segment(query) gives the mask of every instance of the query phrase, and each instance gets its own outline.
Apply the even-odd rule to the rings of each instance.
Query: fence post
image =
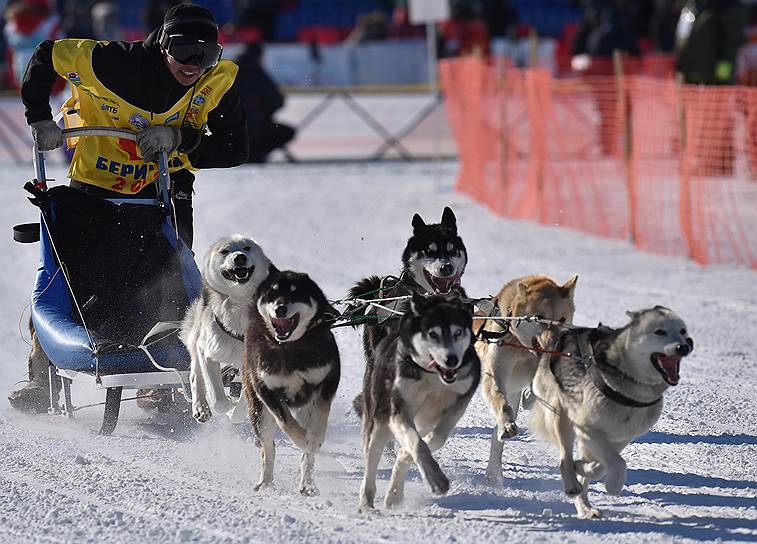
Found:
[[[694,260],[693,242],[692,242],[691,205],[688,168],[686,162],[687,135],[686,134],[686,116],[684,104],[684,96],[685,83],[683,73],[676,72],[675,80],[676,88],[676,98],[679,127],[679,218],[680,220],[683,238],[687,246],[687,257]]]
[[[499,76],[497,80],[497,90],[499,99],[500,113],[500,182],[504,197],[503,202],[505,215],[509,214],[507,205],[508,195],[509,159],[508,153],[509,137],[507,122],[507,79],[508,75],[507,58],[503,56],[501,59],[501,68]]]
[[[637,241],[636,216],[636,201],[632,154],[632,122],[629,108],[627,102],[627,97],[623,67],[623,58],[620,50],[615,49],[612,54],[618,105],[618,117],[622,123],[624,144],[623,153],[626,188],[628,201],[627,205],[629,236],[630,242],[635,245]]]

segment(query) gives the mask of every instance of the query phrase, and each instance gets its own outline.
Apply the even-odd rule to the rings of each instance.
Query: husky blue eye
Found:
[[[430,331],[428,334],[430,338],[434,339],[435,340],[439,339],[439,335],[438,333],[434,331]]]
[[[666,335],[666,331],[665,331],[661,329],[657,329],[659,330],[655,330],[654,333],[655,335],[662,336]]]
[[[226,255],[230,252],[229,251],[228,249],[224,249],[220,251],[220,254],[225,255]]]

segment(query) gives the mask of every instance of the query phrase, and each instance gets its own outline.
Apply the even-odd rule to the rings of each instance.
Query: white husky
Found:
[[[628,313],[632,321],[621,329],[599,328],[578,328],[557,333],[550,329],[541,335],[541,342],[545,349],[558,352],[564,355],[542,355],[532,386],[535,399],[529,427],[537,434],[559,448],[561,473],[566,494],[574,498],[579,517],[586,518],[601,517],[601,512],[590,505],[587,494],[589,481],[603,477],[607,493],[620,494],[626,479],[626,462],[619,454],[631,441],[649,431],[659,418],[662,410],[662,396],[666,389],[679,383],[679,362],[693,350],[693,343],[681,318],[667,308],[658,305],[652,309]],[[574,440],[578,446],[578,460],[573,459]]]
[[[255,240],[239,235],[233,235],[219,239],[210,247],[205,257],[203,276],[203,294],[188,309],[183,321],[180,336],[191,356],[190,382],[192,393],[192,405],[193,417],[203,423],[211,417],[211,410],[224,413],[235,423],[243,422],[247,415],[247,408],[244,394],[238,401],[227,396],[223,384],[221,368],[228,365],[242,371],[244,354],[244,335],[250,321],[250,308],[254,311],[254,304],[258,288],[268,276],[271,263]]]

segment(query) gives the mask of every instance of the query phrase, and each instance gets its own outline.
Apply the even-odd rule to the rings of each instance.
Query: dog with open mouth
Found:
[[[202,295],[188,308],[181,326],[180,338],[187,347],[191,358],[190,377],[193,417],[200,422],[206,422],[211,416],[213,411],[224,413],[235,423],[243,422],[247,412],[245,398],[236,399],[228,396],[225,391],[222,374],[222,367],[234,368],[241,374],[244,354],[244,335],[250,320],[250,300],[256,299],[258,287],[269,275],[272,265],[260,246],[251,238],[237,234],[227,237],[223,237],[211,245],[204,259]]]
[[[449,294],[426,296],[415,293],[399,324],[399,330],[391,331],[376,347],[374,364],[365,370],[361,400],[364,470],[364,476],[359,495],[359,511],[364,512],[373,510],[376,491],[376,474],[382,451],[392,435],[400,446],[384,502],[386,508],[396,507],[403,501],[405,476],[412,463],[416,463],[423,478],[434,493],[443,494],[449,490],[449,482],[431,453],[443,445],[467,407],[480,380],[480,362],[474,348],[471,328],[473,308],[462,300],[457,290]]]
[[[258,298],[253,302],[256,308],[246,335],[243,378],[243,389],[249,405],[249,416],[260,446],[261,460],[261,474],[256,490],[272,483],[275,451],[274,434],[278,425],[301,451],[300,492],[304,495],[312,495],[317,493],[314,477],[314,460],[324,440],[330,408],[340,380],[340,359],[337,345],[330,326],[339,314],[330,304],[317,284],[307,274],[291,271],[276,271],[260,286]]]
[[[532,408],[529,428],[539,436],[553,443],[559,449],[561,474],[566,494],[574,499],[579,518],[600,518],[601,512],[590,505],[587,494],[590,481],[603,478],[607,493],[619,495],[626,481],[626,462],[619,454],[633,440],[649,431],[659,418],[663,407],[663,395],[668,388],[679,384],[681,360],[692,352],[694,344],[682,319],[669,309],[660,305],[650,309],[627,313],[631,320],[626,326],[616,329],[600,326],[595,328],[548,329],[540,337],[539,343],[550,352],[542,355],[531,387],[535,400]],[[573,459],[574,443],[578,445],[578,459]]]
[[[414,232],[408,240],[402,254],[403,267],[399,277],[387,277],[371,276],[359,281],[349,292],[349,298],[374,299],[389,299],[381,304],[390,311],[359,303],[355,304],[348,312],[351,319],[363,320],[363,347],[367,366],[372,367],[375,348],[382,339],[398,327],[398,312],[404,311],[407,306],[407,296],[417,293],[426,295],[445,294],[454,291],[464,295],[461,285],[461,279],[468,261],[467,251],[457,228],[457,219],[450,207],[445,207],[439,224],[427,224],[419,214],[414,214],[411,223]],[[352,405],[359,414],[362,403],[359,394]]]

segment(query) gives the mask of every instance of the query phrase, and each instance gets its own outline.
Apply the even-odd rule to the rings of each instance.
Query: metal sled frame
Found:
[[[186,397],[186,389],[189,382],[189,371],[161,367],[143,345],[141,347],[158,371],[148,372],[105,374],[93,373],[56,367],[51,360],[49,366],[50,400],[49,412],[73,419],[75,410],[71,398],[71,384],[74,379],[90,381],[95,386],[106,390],[105,409],[100,434],[107,435],[113,432],[118,422],[123,390],[140,388],[159,389],[182,388]],[[124,202],[164,207],[173,216],[173,208],[170,196],[170,181],[167,156],[165,152],[160,155],[158,162],[158,177],[156,181],[158,199],[107,199],[115,203]],[[63,130],[64,137],[115,137],[136,140],[136,134],[130,130],[108,127],[77,127]],[[35,181],[38,186],[46,188],[46,178],[43,153],[34,146]],[[199,271],[193,261],[194,269],[189,275],[196,274],[199,279]],[[59,381],[63,392],[62,400],[58,386]],[[173,234],[178,240],[178,235],[173,227]],[[40,231],[45,227],[40,224]]]

